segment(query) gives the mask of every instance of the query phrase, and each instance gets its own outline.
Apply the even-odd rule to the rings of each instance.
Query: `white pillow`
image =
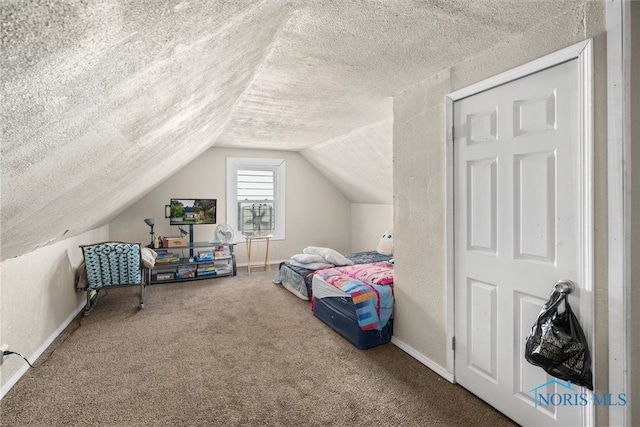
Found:
[[[309,246],[303,250],[303,253],[308,254],[316,254],[320,255],[329,263],[333,264],[337,266],[341,266],[354,265],[353,261],[348,259],[338,252],[330,248],[319,247]]]
[[[309,263],[327,263],[327,262],[323,256],[315,254],[306,254],[302,253],[304,254],[297,254],[292,256],[291,259],[292,260],[302,264]]]

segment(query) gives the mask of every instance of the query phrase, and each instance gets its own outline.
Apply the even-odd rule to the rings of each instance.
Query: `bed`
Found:
[[[312,294],[312,287],[313,275],[317,270],[310,269],[295,265],[288,261],[280,262],[278,271],[273,283],[281,285],[291,293],[304,300],[310,301]],[[374,251],[361,252],[346,254],[343,255],[355,264],[366,264],[378,262],[390,261],[393,257]]]
[[[314,316],[323,322],[354,345],[360,349],[367,349],[390,342],[393,332],[393,307],[394,303],[393,288],[393,265],[387,261],[321,270],[313,274],[312,283],[312,291],[313,295],[312,308]]]

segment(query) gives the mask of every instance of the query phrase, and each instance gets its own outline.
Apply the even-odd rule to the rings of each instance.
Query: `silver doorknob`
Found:
[[[554,290],[560,292],[568,294],[572,293],[575,289],[575,285],[571,280],[565,279],[561,279],[554,284]]]

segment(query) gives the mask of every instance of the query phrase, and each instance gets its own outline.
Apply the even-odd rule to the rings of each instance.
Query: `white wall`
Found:
[[[341,252],[349,252],[351,248],[351,202],[297,152],[232,149],[215,147],[210,149],[154,189],[110,222],[110,238],[116,240],[150,242],[149,227],[142,221],[149,217],[155,218],[155,235],[170,236],[179,236],[178,228],[169,226],[169,220],[164,218],[164,207],[172,197],[217,198],[217,223],[224,223],[226,219],[225,186],[227,157],[254,157],[285,158],[286,165],[286,240],[272,241],[270,247],[270,258],[272,262],[287,259],[311,245],[331,247]],[[194,226],[194,241],[207,241],[213,238],[215,225]],[[246,263],[246,250],[243,242],[236,247],[237,263]]]
[[[351,252],[359,252],[375,250],[382,235],[387,231],[393,228],[393,205],[363,204],[355,203],[351,205]]]
[[[442,367],[446,367],[447,332],[446,265],[446,181],[445,154],[446,140],[445,117],[445,96],[449,93],[588,38],[594,38],[595,166],[595,259],[596,306],[595,381],[599,387],[598,392],[609,392],[604,388],[608,384],[607,365],[607,282],[606,225],[607,221],[606,176],[606,73],[605,2],[589,2],[549,22],[541,22],[539,26],[520,36],[515,36],[498,45],[425,80],[395,97],[394,110],[394,195],[395,285],[396,304],[394,336],[426,360]],[[597,408],[598,424],[606,424],[608,408]]]
[[[5,260],[0,265],[0,336],[1,343],[10,345],[10,350],[23,354],[32,363],[72,319],[74,315],[83,304],[86,294],[75,290],[75,271],[83,259],[79,245],[107,240],[109,227],[104,226],[36,250],[21,256]],[[0,369],[0,383],[3,395],[16,380],[26,365],[22,359],[16,356],[6,358]]]
[[[358,129],[304,149],[300,153],[304,157],[341,190],[350,201],[357,203],[386,204],[390,206],[393,202],[393,134],[392,99],[388,98],[382,103],[389,112],[389,118]]]

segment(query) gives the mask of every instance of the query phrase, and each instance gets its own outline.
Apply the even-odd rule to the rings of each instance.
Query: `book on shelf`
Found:
[[[165,264],[176,263],[180,261],[180,257],[176,255],[172,255],[172,256],[161,257],[157,257],[155,261],[157,265],[158,264]]]
[[[196,257],[196,260],[199,261],[207,261],[212,260],[214,259],[214,255],[212,251],[208,250],[210,251],[200,251]]]
[[[196,276],[196,269],[195,265],[182,265],[184,266],[179,266],[176,273],[176,278],[192,278]]]
[[[197,276],[200,277],[214,276],[218,274],[217,273],[216,271],[200,271],[200,270],[197,272]]]

